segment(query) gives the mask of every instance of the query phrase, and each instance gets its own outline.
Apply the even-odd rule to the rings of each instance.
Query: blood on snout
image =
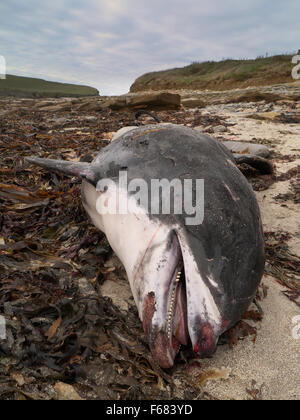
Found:
[[[149,292],[144,301],[143,316],[142,322],[143,324],[143,328],[145,332],[146,335],[149,335],[150,331],[151,322],[156,309],[155,308],[155,293],[153,292]]]
[[[212,325],[207,322],[200,327],[198,333],[199,334],[199,338],[197,343],[194,347],[194,351],[196,354],[200,354],[202,356],[208,356],[214,353],[216,349],[216,346],[217,338],[215,334]]]

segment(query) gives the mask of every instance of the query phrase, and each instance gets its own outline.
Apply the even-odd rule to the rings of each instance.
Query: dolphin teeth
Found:
[[[174,307],[176,295],[176,291],[181,278],[182,271],[179,271],[177,274],[175,281],[174,288],[171,296],[170,303],[170,307],[167,316],[167,325],[168,337],[170,340],[171,336],[171,325],[174,313]]]
[[[180,280],[181,275],[181,271],[179,271],[176,277],[175,283],[176,282],[177,284]]]

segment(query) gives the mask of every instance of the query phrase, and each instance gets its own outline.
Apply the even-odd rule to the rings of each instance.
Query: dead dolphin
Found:
[[[164,368],[170,368],[181,345],[191,344],[196,354],[206,356],[214,354],[219,336],[238,321],[254,298],[263,273],[265,260],[263,235],[259,207],[251,187],[236,165],[234,157],[226,147],[212,138],[190,128],[171,124],[157,124],[130,128],[119,133],[114,141],[102,150],[91,164],[43,159],[32,157],[28,161],[48,169],[83,178],[82,187],[83,204],[93,223],[106,234],[109,243],[124,265],[143,326],[154,358]],[[174,203],[170,212],[149,212],[139,194],[134,194],[139,180],[147,187],[150,205],[162,206],[162,195],[154,197],[149,194],[153,180],[167,180],[171,184],[175,179],[184,182],[189,179],[192,183],[193,204],[197,193],[194,182],[201,179],[204,195],[202,217],[199,223],[186,223],[192,219],[190,209],[182,209],[183,198],[173,193]],[[104,212],[109,202],[118,201],[119,206],[124,198],[131,204],[129,212]],[[128,183],[132,183],[130,191],[120,184],[120,173],[126,174]],[[113,185],[118,185],[118,195],[114,196]],[[192,209],[196,214],[198,210],[196,204]]]

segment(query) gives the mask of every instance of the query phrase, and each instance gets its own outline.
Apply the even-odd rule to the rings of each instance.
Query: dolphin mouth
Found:
[[[163,326],[160,329],[153,320],[153,316],[156,310],[156,297],[154,292],[149,294],[145,299],[143,317],[143,324],[146,335],[147,334],[151,351],[154,358],[162,368],[170,368],[173,364],[177,353],[179,352],[181,345],[188,345],[189,341],[187,314],[187,305],[185,281],[183,261],[181,259],[172,276],[169,283],[169,287],[164,296],[165,309]]]
[[[180,262],[178,271],[171,283],[170,290],[170,295],[167,316],[167,334],[170,341],[174,338],[181,344],[186,345],[188,344],[187,317],[187,308],[186,293],[185,280],[184,267],[183,262]]]
[[[212,325],[207,321],[189,313],[188,303],[191,298],[191,290],[188,290],[189,279],[186,275],[184,260],[179,240],[176,233],[172,241],[172,254],[177,256],[171,269],[168,274],[169,279],[158,279],[165,283],[163,294],[152,291],[144,298],[143,323],[144,330],[148,338],[150,349],[154,358],[162,368],[169,368],[173,366],[175,358],[180,349],[181,345],[185,346],[192,344],[194,352],[202,356],[209,356],[215,352],[218,337],[215,333]],[[191,331],[197,329],[196,341],[192,337]],[[192,326],[190,320],[193,319]]]

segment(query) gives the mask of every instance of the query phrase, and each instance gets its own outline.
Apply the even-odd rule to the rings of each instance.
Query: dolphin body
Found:
[[[106,234],[109,243],[124,265],[138,310],[154,358],[162,368],[170,368],[181,345],[192,345],[194,352],[202,357],[211,355],[215,352],[219,336],[241,319],[254,297],[263,274],[265,259],[263,233],[259,208],[251,186],[236,165],[234,157],[225,146],[210,137],[190,128],[171,124],[159,124],[121,129],[111,143],[100,152],[92,163],[70,162],[36,158],[26,158],[30,162],[51,170],[82,178],[82,194],[83,204],[94,225]],[[153,214],[142,207],[134,194],[120,187],[117,201],[127,197],[132,209],[126,214],[105,214],[101,211],[114,196],[109,185],[103,188],[103,178],[117,181],[122,171],[127,173],[128,182],[141,178],[149,186],[154,179],[204,180],[203,220],[198,224],[186,224],[188,213],[176,214],[174,210],[167,214]]]

